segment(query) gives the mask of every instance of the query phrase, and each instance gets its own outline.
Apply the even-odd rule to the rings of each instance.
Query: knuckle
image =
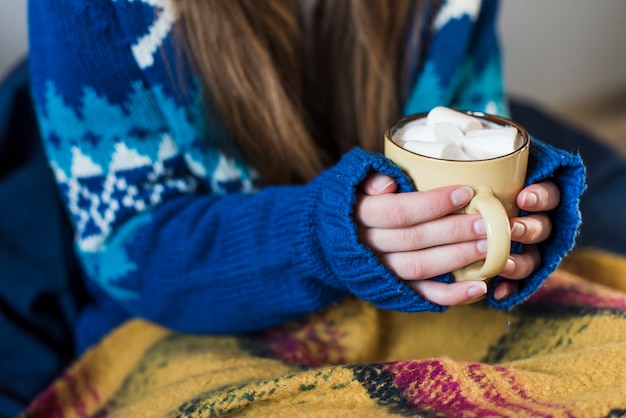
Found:
[[[516,279],[522,279],[527,277],[532,274],[540,263],[540,259],[539,252],[531,246],[530,246],[526,252],[522,254],[516,254],[511,256],[514,260],[515,270],[510,273],[509,276]]]
[[[405,279],[412,280],[420,280],[426,278],[427,268],[423,261],[420,257],[410,256],[403,255],[396,265],[396,270],[399,276]]]
[[[451,204],[447,204],[440,199],[433,199],[427,202],[425,210],[431,218],[436,218],[440,217],[445,214],[450,212],[454,208],[450,208]]]
[[[428,271],[427,267],[423,261],[414,261],[410,263],[409,264],[408,268],[410,273],[411,278],[416,279],[423,279],[428,278],[427,271]]]
[[[546,238],[551,232],[551,223],[547,215],[543,213],[536,215],[527,229],[528,232],[527,237],[528,241],[532,243],[540,241]]]
[[[524,278],[529,276],[534,270],[534,264],[531,258],[529,257],[523,257],[517,265],[519,266],[517,274],[520,278]]]
[[[528,244],[540,241],[546,238],[549,233],[550,227],[550,222],[547,216],[537,213],[517,219],[515,227],[513,228],[521,228],[522,232],[518,232],[517,241]]]
[[[409,215],[405,206],[401,205],[392,205],[385,213],[388,222],[393,225],[405,225],[409,219]]]
[[[417,244],[421,243],[425,239],[425,235],[423,229],[419,226],[409,228],[404,230],[401,238],[402,242],[407,246],[413,247]]]
[[[540,206],[543,210],[548,210],[552,209],[557,206],[560,199],[560,191],[558,187],[555,183],[549,182],[544,182],[534,185],[534,191],[537,195]]]
[[[449,231],[449,235],[453,242],[457,242],[464,241],[468,235],[466,225],[462,223],[460,219],[458,219],[451,223]]]
[[[534,224],[533,227],[527,228],[526,239],[529,243],[535,242],[541,237],[541,233],[540,228],[537,228]]]
[[[545,202],[548,207],[554,206],[560,199],[560,191],[554,183],[550,182],[546,182],[543,189],[541,190],[541,194],[540,198]]]

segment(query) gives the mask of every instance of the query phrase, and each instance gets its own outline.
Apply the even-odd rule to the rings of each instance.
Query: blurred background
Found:
[[[507,84],[511,95],[531,100],[605,140],[613,147],[626,154],[626,24],[626,0],[501,0],[500,32],[503,48]]]
[[[503,47],[506,78],[510,94],[535,103],[598,135],[612,146],[626,153],[626,26],[623,22],[626,15],[626,0],[502,0],[501,6],[500,33]],[[26,17],[26,0],[0,0],[0,79],[4,76],[16,62],[26,55],[27,48]]]

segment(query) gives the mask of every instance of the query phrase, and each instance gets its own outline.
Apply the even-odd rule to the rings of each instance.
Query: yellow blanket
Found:
[[[283,417],[386,417],[390,416],[443,417],[611,417],[626,416],[626,259],[592,250],[580,250],[571,255],[530,300],[512,312],[495,311],[480,303],[453,308],[442,314],[427,313],[409,314],[381,311],[364,302],[350,298],[330,309],[261,333],[244,337],[187,335],[172,332],[140,319],[126,323],[89,351],[31,404],[23,417],[202,417],[225,416]]]

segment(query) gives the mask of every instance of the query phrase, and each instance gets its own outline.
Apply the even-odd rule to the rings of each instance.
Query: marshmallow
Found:
[[[495,158],[512,153],[522,146],[523,139],[518,133],[516,128],[510,126],[504,127],[495,123],[483,122],[479,119],[445,107],[436,107],[428,113],[426,118],[413,121],[407,124],[394,135],[394,141],[407,150],[430,157],[451,160],[481,160]]]
[[[442,122],[446,122],[451,123],[457,126],[465,133],[471,130],[482,129],[483,127],[482,123],[479,119],[443,106],[439,106],[432,109],[428,114],[426,122],[427,125],[431,125]]]
[[[409,151],[422,155],[434,158],[453,160],[466,160],[470,159],[463,151],[460,146],[453,143],[445,142],[433,142],[409,141],[404,144],[403,148]]]
[[[432,125],[431,124],[435,139],[439,142],[450,142],[460,146],[465,140],[463,132],[458,126],[452,123],[446,122],[439,122]]]
[[[432,142],[438,141],[435,135],[433,126],[428,126],[423,124],[415,123],[411,123],[401,132],[400,139],[405,142],[411,141]]]
[[[522,146],[522,139],[518,134],[516,129],[512,127],[499,127],[501,128],[484,129],[468,131],[465,136],[465,141],[462,147],[470,154],[491,154],[490,158],[510,154]]]

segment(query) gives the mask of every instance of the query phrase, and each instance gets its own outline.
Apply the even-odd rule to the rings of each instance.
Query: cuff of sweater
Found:
[[[428,311],[439,312],[445,308],[421,298],[414,290],[400,280],[376,258],[373,252],[359,241],[356,225],[352,218],[356,197],[357,187],[370,171],[377,171],[395,178],[401,192],[414,190],[408,177],[403,172],[380,154],[370,153],[357,148],[344,155],[338,164],[322,173],[310,184],[309,197],[310,204],[306,206],[305,218],[316,223],[313,227],[303,228],[301,233],[309,235],[308,240],[309,265],[312,269],[316,269],[320,278],[333,287],[347,290],[362,299],[368,301],[381,308],[409,312]],[[331,268],[320,270],[320,265],[327,265]],[[309,261],[315,261],[316,265]]]
[[[580,198],[585,188],[585,169],[580,157],[555,148],[533,138],[531,144],[529,163],[526,185],[532,184],[545,180],[553,181],[558,187],[561,194],[561,198],[559,206],[549,213],[552,224],[552,234],[547,240],[540,244],[539,248],[542,255],[542,263],[539,269],[521,282],[519,292],[504,300],[496,300],[493,295],[496,285],[504,279],[497,277],[490,281],[489,289],[487,297],[490,305],[498,309],[510,309],[529,298],[541,285],[558,266],[562,259],[574,246],[581,222],[581,216],[579,208]]]

